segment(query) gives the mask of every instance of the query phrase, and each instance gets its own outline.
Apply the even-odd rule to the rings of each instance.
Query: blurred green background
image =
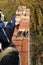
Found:
[[[34,40],[35,38],[35,40],[40,42],[43,43],[43,0],[30,0],[32,1],[28,0],[0,0],[0,9],[3,9],[1,10],[5,13],[4,14],[8,21],[10,21],[13,15],[15,15],[16,10],[19,5],[24,5],[28,7],[26,8],[30,8],[30,26],[31,28],[30,33]]]
[[[38,41],[41,43],[43,43],[43,0],[30,0],[32,1],[28,0],[0,0],[0,9],[2,9],[2,11],[3,11],[5,16],[8,21],[10,21],[13,15],[15,15],[15,13],[17,9],[17,7],[20,5],[24,5],[28,7],[26,8],[30,8],[30,26],[31,30],[30,28],[30,34],[33,40]]]
[[[20,5],[24,5],[28,7],[26,8],[30,8],[30,35],[32,42],[30,43],[35,44],[31,46],[31,48],[34,53],[33,54],[32,52],[33,56],[32,60],[33,58],[32,62],[34,60],[33,65],[35,65],[36,61],[33,59],[36,59],[37,61],[37,57],[35,56],[39,56],[37,55],[41,54],[42,51],[43,53],[43,0],[0,0],[0,10],[1,8],[7,20],[10,21],[13,15],[15,15],[15,13],[17,9],[17,7]],[[38,45],[37,46],[37,44],[38,44]],[[35,45],[35,46],[34,47],[34,45]]]

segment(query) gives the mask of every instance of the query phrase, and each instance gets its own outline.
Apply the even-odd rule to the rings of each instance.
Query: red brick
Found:
[[[29,42],[27,38],[23,38],[19,37],[19,38],[16,37],[19,30],[23,31],[21,30],[23,29],[27,30],[25,31],[30,30],[30,17],[29,19],[30,14],[30,10],[27,10],[26,15],[26,16],[25,15],[23,20],[21,19],[19,27],[15,27],[14,32],[12,38],[12,42],[15,46],[16,44],[16,48],[19,52],[21,56],[21,65],[28,65],[28,52],[30,52],[28,48],[28,42]],[[24,7],[22,8],[21,6],[20,8],[24,9]],[[24,20],[25,18],[26,17],[26,20]],[[18,13],[17,11],[16,13]],[[25,7],[25,9],[26,9],[26,8]],[[29,12],[28,13],[28,11],[29,11]],[[23,17],[22,16],[22,18],[23,18]]]
[[[22,40],[15,40],[13,41],[12,42],[16,45],[22,45]],[[18,48],[19,48],[19,47],[18,46]]]
[[[28,41],[27,40],[23,40],[23,44],[22,42],[23,46],[23,52],[28,52]]]
[[[21,53],[21,65],[28,65],[28,53]]]

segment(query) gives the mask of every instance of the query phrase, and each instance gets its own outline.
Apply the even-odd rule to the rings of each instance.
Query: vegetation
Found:
[[[36,44],[34,48],[34,46],[32,46],[34,50],[32,51],[34,51],[34,55],[35,57],[41,53],[41,49],[43,48],[43,0],[30,0],[32,1],[28,0],[0,0],[0,9],[2,9],[5,15],[6,18],[8,18],[6,19],[10,21],[12,16],[15,15],[16,10],[19,5],[26,5],[28,9],[29,7],[30,9],[30,24],[31,30],[30,31],[31,37],[34,42],[33,44],[35,44],[35,41],[37,45],[38,43],[38,47]],[[3,5],[2,6],[2,4],[3,4]],[[43,51],[43,50],[42,49],[42,51]],[[34,57],[34,59],[35,59],[35,58]]]

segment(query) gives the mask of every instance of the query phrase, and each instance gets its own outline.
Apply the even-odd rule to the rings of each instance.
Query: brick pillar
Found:
[[[19,13],[20,16],[16,17],[17,18],[17,21],[19,17],[22,19],[20,20],[20,24],[18,29],[16,27],[14,31],[14,33],[12,37],[12,42],[13,42],[13,44],[15,44],[16,45],[16,48],[19,51],[19,54],[20,54],[20,62],[21,62],[21,65],[30,65],[30,10],[28,9],[26,10],[26,8],[24,8],[24,6],[20,7],[21,8],[22,8],[20,11],[16,11],[16,14],[18,14]],[[25,32],[28,31],[29,32],[28,37],[25,37],[25,36],[19,36],[17,37],[17,33],[21,31],[23,32],[25,31]],[[23,14],[24,10],[27,12],[25,14]],[[26,15],[25,14],[26,14]],[[18,21],[17,22],[18,22]]]

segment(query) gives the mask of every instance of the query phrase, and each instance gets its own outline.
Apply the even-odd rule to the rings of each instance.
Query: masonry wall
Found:
[[[23,36],[21,36],[17,37],[17,34],[19,30],[22,30],[20,28],[27,28],[28,30],[29,26],[29,23],[28,25],[24,24],[23,25],[19,24],[22,25],[18,27],[20,27],[19,29],[15,28],[12,39],[12,41],[14,44],[15,46],[16,44],[16,49],[19,51],[21,59],[21,65],[28,65],[28,49],[29,51],[28,46],[28,42],[29,44],[28,38],[27,38]],[[23,23],[23,22],[22,21],[22,23]]]
[[[17,9],[16,14],[20,14],[20,16],[17,16],[16,19],[17,22],[20,21],[20,24],[19,25],[15,27],[14,32],[12,38],[12,42],[15,46],[16,44],[16,49],[18,50],[20,55],[20,59],[21,65],[31,65],[29,64],[30,62],[29,56],[30,50],[29,46],[30,48],[29,44],[30,44],[29,40],[30,42],[29,35],[30,31],[29,33],[30,29],[30,18],[28,17],[30,17],[29,13],[29,9],[27,9],[27,14],[25,15],[21,12],[23,11],[21,11],[19,13]],[[18,7],[20,8],[18,9],[23,8],[20,10],[26,10],[26,7],[22,6],[24,7]],[[29,32],[25,35],[28,35],[26,37],[22,34],[25,32]],[[21,35],[18,35],[18,32],[22,32]]]

